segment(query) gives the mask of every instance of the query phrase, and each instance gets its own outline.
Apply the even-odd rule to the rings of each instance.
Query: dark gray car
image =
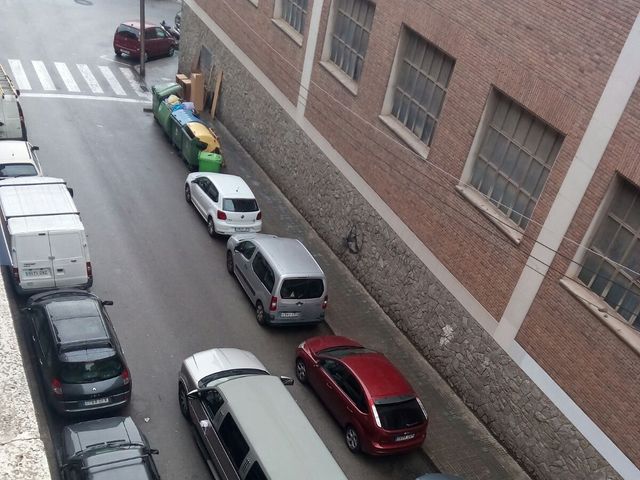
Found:
[[[128,480],[156,480],[160,479],[157,469],[152,457],[159,452],[150,448],[149,442],[130,417],[113,417],[83,422],[67,426],[63,429],[61,450],[59,452],[60,472],[63,480],[105,480],[109,479]]]
[[[84,412],[124,406],[130,401],[131,387],[131,378],[117,337],[104,307],[114,302],[100,300],[97,296],[82,290],[61,290],[44,293],[30,297],[24,310],[31,332],[31,337],[37,359],[36,365],[44,382],[44,387],[48,400],[56,411],[63,414]]]

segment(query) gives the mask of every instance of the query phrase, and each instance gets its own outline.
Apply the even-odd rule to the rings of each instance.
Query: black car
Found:
[[[130,417],[113,417],[78,423],[64,427],[62,434],[62,446],[58,455],[61,476],[65,480],[94,480],[103,479],[136,480],[160,480],[152,455],[159,452],[150,448],[148,440],[137,427]]]
[[[30,297],[24,310],[31,332],[34,348],[38,361],[36,365],[44,382],[48,400],[56,411],[63,414],[84,412],[123,406],[129,402],[131,393],[131,378],[118,339],[104,307],[114,302],[100,300],[97,296],[82,290],[60,290],[40,294]]]

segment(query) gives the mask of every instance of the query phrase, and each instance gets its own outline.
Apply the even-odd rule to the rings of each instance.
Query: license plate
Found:
[[[406,434],[404,435],[396,436],[395,439],[396,442],[407,441],[405,440],[413,439],[415,436],[415,434]]]
[[[50,276],[50,269],[48,268],[37,268],[35,269],[27,269],[23,270],[23,273],[25,277],[32,277],[30,278],[39,277]]]
[[[288,318],[297,317],[299,316],[299,312],[285,312],[281,313],[281,315],[282,318]]]
[[[88,400],[84,401],[84,406],[93,406],[98,405],[105,404],[109,403],[109,398],[99,398],[97,399]]]
[[[249,228],[245,227],[236,227],[235,230],[237,232],[249,232],[250,230]]]

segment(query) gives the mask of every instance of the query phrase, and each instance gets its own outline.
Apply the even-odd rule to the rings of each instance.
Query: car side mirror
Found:
[[[38,151],[40,150],[39,146],[32,146],[31,149],[33,151]]]
[[[74,194],[73,188],[69,187],[67,187],[67,189],[71,197],[73,198]]]
[[[187,397],[193,399],[195,399],[199,397],[200,393],[201,392],[197,389],[196,389],[187,393]]]
[[[239,246],[235,246],[237,247],[234,247],[234,252],[240,252]]]
[[[102,303],[103,306],[110,306],[114,305],[114,302],[111,300],[103,300]]]
[[[159,454],[159,450],[155,449],[151,449],[151,447],[148,451],[148,453],[152,455],[156,455]]]
[[[289,386],[294,384],[294,380],[290,377],[284,376],[280,376],[280,379],[284,386]]]

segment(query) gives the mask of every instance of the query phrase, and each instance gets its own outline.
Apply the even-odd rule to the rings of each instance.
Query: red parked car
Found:
[[[177,42],[163,27],[150,23],[146,23],[145,30],[145,62],[150,58],[164,56],[172,56],[177,48]],[[136,58],[140,58],[140,22],[136,21],[129,21],[119,25],[114,35],[113,45],[116,56],[120,56],[124,54]]]
[[[300,344],[296,351],[296,376],[301,383],[308,383],[344,429],[347,446],[353,452],[361,451],[376,455],[403,453],[421,446],[426,436],[428,417],[426,411],[409,383],[394,365],[382,354],[365,348],[349,338],[338,336],[312,337]]]

